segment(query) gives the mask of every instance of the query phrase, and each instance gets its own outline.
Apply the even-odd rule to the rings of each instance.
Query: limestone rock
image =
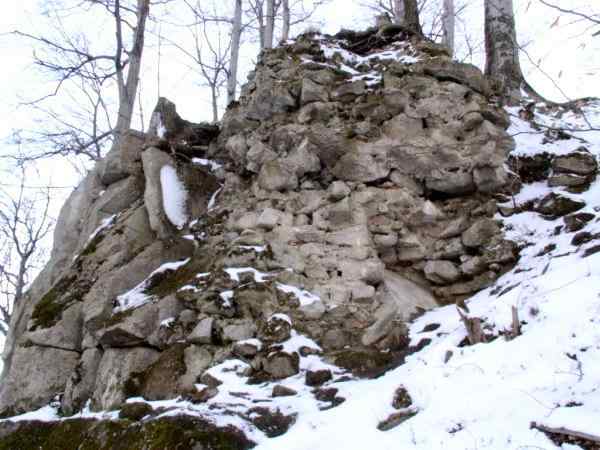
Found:
[[[99,364],[97,377],[92,400],[92,408],[95,410],[107,410],[118,408],[128,396],[127,388],[127,383],[131,376],[146,369],[158,359],[159,355],[157,351],[148,348],[136,347],[138,348],[124,349],[111,348],[105,351]]]
[[[460,277],[460,272],[456,266],[450,261],[438,260],[434,261],[429,261],[426,263],[424,271],[426,278],[438,284],[448,284],[457,281]]]
[[[555,172],[572,174],[586,176],[597,172],[598,168],[598,164],[595,158],[592,154],[582,151],[555,157],[552,162],[552,167]]]
[[[479,247],[490,243],[490,240],[495,236],[499,234],[500,230],[496,222],[491,219],[481,219],[476,222],[473,225],[463,232],[462,237],[462,243],[467,247],[473,248],[474,247]]]
[[[298,185],[298,180],[296,174],[287,168],[284,164],[277,161],[269,161],[263,165],[258,176],[258,183],[260,187],[268,191],[283,191],[296,189]]]
[[[288,353],[280,351],[279,352],[275,352],[267,356],[263,363],[263,370],[274,379],[283,379],[294,375],[299,372],[299,357],[297,353]]]

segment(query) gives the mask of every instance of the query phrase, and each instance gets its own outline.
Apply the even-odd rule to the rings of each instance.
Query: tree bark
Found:
[[[274,0],[266,0],[266,20],[264,38],[264,49],[271,49],[273,46],[273,37],[274,31],[275,17]]]
[[[405,10],[404,5],[404,0],[393,0],[393,19],[394,23],[398,24],[402,24],[404,21]]]
[[[116,67],[119,91],[119,102],[118,117],[115,129],[117,142],[121,134],[130,129],[132,120],[135,101],[139,80],[144,43],[145,29],[147,19],[149,14],[150,0],[138,0],[137,5],[137,17],[133,40],[132,48],[127,54],[129,59],[127,67],[127,75],[125,80],[123,73],[123,64],[121,59],[124,49],[120,4],[120,0],[115,0],[115,12],[117,47],[115,62]]]
[[[289,39],[290,27],[290,11],[289,0],[282,0],[282,18],[283,22],[282,27],[282,35],[281,40],[284,42]]]
[[[443,7],[442,25],[443,27],[443,42],[450,50],[452,56],[454,54],[455,38],[455,11],[454,0],[444,0]]]
[[[418,7],[417,0],[404,0],[404,25],[409,29],[415,33],[421,35],[423,34],[419,19],[419,12]]]
[[[486,59],[485,73],[497,82],[500,95],[504,103],[508,105],[517,105],[521,98],[521,86],[525,83],[519,61],[513,5],[512,0],[485,0],[484,8],[485,12],[485,37]]]
[[[236,93],[238,69],[239,55],[242,27],[242,0],[235,0],[235,7],[231,43],[231,53],[229,70],[227,84],[227,104],[229,104],[235,100]]]

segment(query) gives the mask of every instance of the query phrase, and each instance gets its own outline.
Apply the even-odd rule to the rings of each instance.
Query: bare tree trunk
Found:
[[[449,48],[452,55],[454,54],[455,36],[455,9],[454,0],[444,0],[443,5],[442,28],[443,26],[443,43]]]
[[[130,128],[132,120],[135,100],[138,87],[141,67],[141,62],[144,45],[145,26],[149,14],[150,0],[137,0],[137,19],[136,26],[133,38],[133,44],[131,50],[127,52],[128,62],[127,76],[124,80],[122,58],[124,51],[123,33],[122,29],[123,23],[121,17],[120,0],[115,0],[115,11],[114,15],[116,23],[117,48],[115,62],[117,74],[119,93],[119,106],[117,123],[115,129],[117,137]]]
[[[284,42],[289,39],[290,27],[290,11],[289,0],[282,0],[282,17],[283,21],[282,28],[282,35],[281,40]]]
[[[417,0],[404,0],[404,25],[411,30],[417,34],[422,35],[422,30],[419,19],[419,11],[418,7]]]
[[[275,15],[274,0],[266,0],[267,4],[266,9],[266,21],[264,37],[264,48],[269,49],[273,47],[273,40],[275,19]]]
[[[521,89],[524,79],[519,61],[513,5],[512,0],[485,0],[485,34],[486,62],[485,73],[496,80],[499,85],[499,91],[504,102],[508,105],[518,104],[521,98]]]
[[[229,70],[227,84],[227,104],[229,104],[235,100],[236,89],[237,85],[237,77],[240,45],[242,28],[242,0],[235,0],[235,8],[231,41],[231,53]]]
[[[404,6],[404,0],[393,0],[393,17],[394,23],[401,24],[404,22],[405,9]]]

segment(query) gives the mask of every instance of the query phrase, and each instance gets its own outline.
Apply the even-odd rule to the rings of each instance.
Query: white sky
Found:
[[[593,37],[584,24],[569,17],[561,17],[556,27],[551,27],[559,14],[540,4],[538,0],[514,0],[517,17],[519,40],[531,58],[556,82],[569,98],[585,96],[600,96],[600,84],[597,77],[600,72],[600,37]],[[45,3],[39,0],[11,1],[3,4],[0,20],[0,52],[4,63],[0,75],[0,140],[9,135],[13,129],[34,127],[29,109],[18,106],[20,101],[46,93],[52,86],[42,78],[31,64],[32,48],[27,42],[5,35],[16,28],[44,35],[43,22],[38,16],[39,6]],[[208,90],[200,85],[198,75],[190,69],[190,63],[171,49],[162,47],[163,56],[160,68],[160,94],[173,100],[184,117],[193,121],[210,120],[211,115]],[[334,33],[342,27],[363,28],[372,22],[372,14],[361,8],[361,0],[332,0],[329,4],[321,8],[317,17],[324,32]],[[145,52],[141,86],[146,122],[159,92],[158,80],[157,48],[149,38]],[[482,43],[483,0],[470,0],[469,5],[458,25],[458,35],[466,27],[475,43]],[[561,101],[565,99],[546,75],[532,65],[527,55],[523,54],[521,60],[523,68],[532,85],[549,98]],[[51,176],[54,184],[75,185],[79,175],[63,161],[44,165],[42,178]],[[557,4],[590,12],[593,3],[597,13],[600,9],[598,0],[552,0]],[[244,68],[249,71],[256,56],[256,44],[247,44],[244,53]],[[483,64],[482,46],[472,62],[480,66]],[[111,23],[107,23],[101,32],[112,38]],[[0,153],[6,149],[0,141]],[[182,40],[188,35],[180,32]],[[173,33],[168,38],[178,39]],[[298,27],[297,33],[305,27]]]

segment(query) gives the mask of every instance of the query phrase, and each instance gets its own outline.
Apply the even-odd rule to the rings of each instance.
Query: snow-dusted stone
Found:
[[[486,218],[479,220],[462,233],[462,243],[467,247],[474,248],[489,244],[492,238],[500,233],[500,229],[496,221]]]
[[[575,174],[576,175],[590,175],[597,172],[598,168],[598,164],[595,157],[590,153],[582,151],[578,151],[567,155],[555,157],[552,162],[552,167],[555,172]]]
[[[260,340],[256,339],[249,339],[245,340],[236,342],[233,346],[233,353],[238,356],[245,358],[252,358],[257,355],[262,348],[262,344]]]
[[[127,382],[133,374],[145,370],[159,358],[160,353],[152,349],[140,347],[136,347],[129,349],[110,348],[105,351],[99,364],[92,401],[92,408],[95,410],[107,410],[118,408],[125,400],[127,396],[126,387]]]
[[[11,415],[33,410],[48,404],[54,397],[63,392],[69,377],[77,365],[79,358],[79,353],[74,351],[67,351],[49,347],[31,346],[29,347],[20,347],[14,354],[12,361],[12,369],[0,386],[0,414]]]
[[[290,338],[292,325],[289,317],[281,314],[275,314],[268,319],[260,331],[261,338],[267,341],[278,343],[283,342]]]
[[[199,321],[192,331],[187,337],[186,340],[191,343],[196,344],[210,344],[212,340],[215,321],[212,317],[207,317]]]
[[[135,309],[114,315],[110,320],[118,322],[96,332],[98,342],[104,347],[129,347],[142,344],[155,330],[157,326],[158,310],[156,304],[150,303]]]
[[[558,218],[575,212],[585,207],[585,201],[577,200],[552,192],[540,200],[536,207],[536,211],[550,218]]]
[[[443,260],[437,260],[433,261],[428,261],[425,266],[424,271],[426,278],[438,284],[448,284],[457,281],[460,277],[460,272],[456,266],[452,262]]]

